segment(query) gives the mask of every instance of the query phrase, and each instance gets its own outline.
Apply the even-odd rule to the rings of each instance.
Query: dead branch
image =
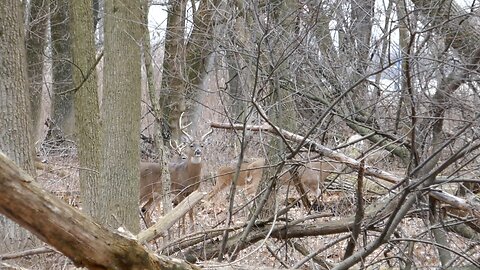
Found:
[[[21,170],[0,151],[0,203],[0,212],[6,216],[30,231],[44,241],[71,259],[76,266],[95,269],[198,269],[197,267],[179,260],[173,260],[163,256],[157,256],[144,249],[136,240],[124,237],[93,222],[91,218],[52,195],[42,189],[31,177]]]
[[[364,213],[363,189],[363,180],[364,168],[363,170],[364,164],[364,160],[362,160],[360,169],[358,173],[357,184],[356,200],[356,204],[357,208],[355,214],[355,220],[353,229],[345,250],[344,259],[352,255],[355,249],[356,244],[362,228]]]
[[[48,253],[56,252],[55,250],[49,247],[40,247],[38,248],[37,248],[15,252],[0,255],[0,261],[15,259],[24,257],[28,256],[37,255]]]
[[[236,253],[263,239],[270,233],[270,237],[281,239],[299,238],[304,237],[326,235],[351,232],[355,223],[355,217],[351,216],[338,220],[305,225],[301,224],[304,220],[303,219],[297,220],[284,224],[278,224],[271,228],[271,224],[267,223],[261,224],[257,224],[257,227],[253,228],[246,238],[242,240],[243,230],[228,238],[225,254],[231,254],[236,248]],[[387,196],[382,200],[380,200],[374,204],[370,205],[365,212],[365,216],[364,223],[366,227],[388,217],[391,212],[397,206],[399,198],[398,196],[391,197]],[[208,260],[218,256],[219,245],[220,241],[210,238],[205,240],[201,246],[195,248],[190,251],[191,255],[202,260]]]
[[[166,231],[170,228],[202,199],[206,194],[205,192],[194,191],[171,211],[161,218],[156,224],[149,228],[141,232],[137,236],[137,238],[140,243],[148,242],[157,238],[164,235]]]
[[[323,270],[324,269],[328,269],[332,268],[332,265],[324,258],[317,255],[316,252],[311,253],[313,252],[308,251],[306,247],[297,242],[294,242],[293,245],[294,248],[305,257],[310,258]],[[300,267],[302,264],[297,263],[293,268],[295,269]],[[337,241],[333,242],[337,244]],[[322,250],[324,250],[324,247],[322,247]],[[304,261],[303,259],[302,262]]]
[[[273,229],[269,226],[265,226],[258,228],[253,228],[244,241],[239,242],[243,235],[243,231],[231,236],[227,241],[225,254],[231,254],[236,247],[236,253],[263,239],[271,232],[270,237],[278,239],[301,238],[301,237],[326,235],[350,232],[353,227],[353,219],[343,219],[340,221],[332,221],[319,224],[299,225],[291,225],[293,226],[282,224],[276,225]],[[195,248],[190,251],[191,255],[203,260],[209,260],[218,256],[220,242],[213,240]]]
[[[478,218],[480,218],[480,204],[472,199],[473,200],[468,200],[461,198],[455,196],[443,191],[439,190],[433,190],[430,192],[430,196],[431,196],[438,200],[448,204],[454,207],[462,210],[471,212],[472,214]]]

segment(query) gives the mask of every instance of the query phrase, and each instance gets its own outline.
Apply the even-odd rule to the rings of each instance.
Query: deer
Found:
[[[184,141],[181,147],[187,149],[184,157],[172,162],[168,165],[171,181],[171,192],[176,195],[173,199],[173,205],[176,206],[193,192],[199,188],[201,182],[203,159],[203,149],[207,138],[213,133],[213,129],[211,129],[206,133],[201,136],[197,136],[193,137],[185,131],[186,126],[182,126],[182,120],[183,112],[179,119],[179,126],[181,131],[184,136],[182,138]],[[194,224],[194,219],[193,208],[189,210],[189,217],[192,227]],[[185,217],[183,217],[181,226],[185,233]]]
[[[237,183],[238,186],[247,186],[246,191],[249,195],[256,191],[258,184],[262,177],[263,173],[263,168],[265,163],[265,159],[261,158],[255,158],[250,161],[243,162],[240,167]],[[217,194],[226,187],[232,183],[234,178],[237,167],[236,162],[231,162],[231,164],[220,167],[217,171],[217,180],[215,185],[212,190],[207,197],[207,200],[211,200]]]
[[[312,161],[306,163],[297,170],[298,177],[303,186],[307,188],[307,190],[313,193],[318,201],[322,193],[323,184],[328,176],[339,169],[337,165],[328,161]],[[246,186],[245,189],[248,195],[252,195],[257,189],[262,177],[265,160],[262,158],[257,158],[252,161],[241,164],[237,183],[238,186]],[[211,200],[217,193],[233,182],[236,169],[236,164],[231,164],[220,167],[217,171],[217,182],[208,196],[206,200]],[[289,170],[287,171],[279,177],[278,185],[288,185],[293,177]]]
[[[185,131],[186,126],[182,126],[182,122],[183,112],[179,119],[179,126],[182,133],[184,142],[180,145],[176,144],[175,148],[171,143],[170,146],[179,154],[180,158],[171,161],[168,166],[171,182],[171,193],[175,195],[172,201],[174,206],[177,205],[200,186],[203,159],[202,158],[203,148],[207,137],[213,133],[212,128],[205,134],[199,137],[193,137]],[[152,208],[157,200],[162,191],[162,182],[161,182],[162,168],[158,163],[140,162],[140,203],[143,204],[142,211],[145,215],[145,222],[149,227],[151,223],[151,216]],[[189,209],[189,215],[191,223],[194,224],[193,209]],[[182,226],[184,230],[185,217],[182,217]],[[183,148],[187,148],[186,153],[182,153]]]
[[[321,197],[323,185],[328,176],[339,169],[335,164],[330,161],[311,161],[303,165],[298,168],[297,173],[301,183],[311,192],[314,194],[317,200]],[[280,184],[284,185],[288,184],[293,177],[290,171],[287,171],[286,173],[280,176]]]
[[[162,193],[162,184],[161,180],[162,172],[162,168],[159,163],[145,162],[140,162],[140,195],[139,199],[141,207],[141,210],[145,219],[145,223],[149,228],[152,224],[152,220],[151,215],[153,211],[153,207],[160,197]]]
[[[151,215],[153,211],[155,206],[161,197],[162,193],[162,167],[159,163],[153,162],[145,162],[141,161],[140,164],[140,195],[139,200],[141,208],[141,211],[145,220],[145,224],[149,227],[153,224],[152,222]],[[174,147],[170,140],[170,146],[173,151],[181,158],[186,158],[186,156],[181,153],[181,146]]]

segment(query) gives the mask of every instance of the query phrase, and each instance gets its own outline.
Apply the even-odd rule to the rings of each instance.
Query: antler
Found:
[[[181,154],[182,149],[186,146],[183,144],[182,144],[179,146],[176,141],[173,141],[173,142],[175,145],[175,147],[172,143],[172,140],[169,140],[169,144],[172,149],[173,150],[180,156],[182,156],[182,152]]]
[[[191,123],[187,124],[188,125],[182,127],[182,119],[184,112],[182,112],[179,119],[179,127],[182,133],[187,137],[189,141],[193,141],[192,137],[185,131],[185,127],[186,128],[191,125]]]
[[[203,142],[207,136],[208,136],[213,133],[213,129],[211,127],[210,131],[205,134],[201,137],[201,141]]]

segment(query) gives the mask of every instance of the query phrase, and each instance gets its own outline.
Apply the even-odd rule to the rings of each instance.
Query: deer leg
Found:
[[[194,230],[194,224],[195,226],[194,220],[193,209],[190,209],[189,212],[189,217],[191,225],[190,229],[188,230],[191,232],[195,231]]]
[[[151,197],[143,206],[141,209],[141,213],[142,219],[143,219],[146,226],[146,227],[150,227],[152,224],[151,213],[153,200]]]
[[[315,194],[315,201],[314,205],[312,205],[313,210],[319,212],[323,210],[324,210],[323,200],[323,196],[322,192],[319,185]]]

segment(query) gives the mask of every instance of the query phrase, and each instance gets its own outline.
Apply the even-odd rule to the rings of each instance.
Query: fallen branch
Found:
[[[253,131],[264,131],[278,136],[278,131],[288,140],[296,142],[305,142],[305,147],[312,151],[317,152],[329,158],[345,164],[350,167],[358,170],[361,167],[360,162],[341,153],[330,149],[315,141],[285,130],[275,127],[275,128],[268,124],[258,125],[248,125],[224,123],[213,122],[209,125],[213,128],[234,129],[240,130],[244,128]],[[396,184],[402,181],[403,179],[374,167],[366,165],[365,168],[365,175],[369,175]]]
[[[157,238],[164,235],[167,230],[181,218],[203,198],[207,194],[204,192],[194,191],[171,211],[166,215],[161,218],[156,224],[149,228],[141,232],[137,236],[137,238],[140,243],[148,242]]]
[[[238,252],[263,239],[270,233],[270,237],[278,239],[282,239],[299,238],[311,236],[329,235],[334,234],[351,232],[355,224],[355,216],[350,216],[339,220],[310,224],[300,224],[306,219],[300,219],[284,224],[278,224],[271,228],[271,223],[261,224],[257,224],[257,227],[253,229],[244,241],[240,241],[244,232],[242,230],[228,239],[225,250],[227,250],[226,254],[231,254],[236,246]],[[386,197],[369,206],[365,211],[365,218],[363,222],[365,228],[370,226],[389,216],[391,212],[398,205],[399,196]],[[206,237],[207,239],[199,246],[189,251],[191,255],[203,260],[209,260],[219,255],[218,254],[220,242],[212,238]]]
[[[56,252],[55,250],[49,247],[40,247],[38,248],[37,248],[26,250],[15,252],[0,255],[0,261],[15,259],[34,255],[38,255],[48,253]]]

